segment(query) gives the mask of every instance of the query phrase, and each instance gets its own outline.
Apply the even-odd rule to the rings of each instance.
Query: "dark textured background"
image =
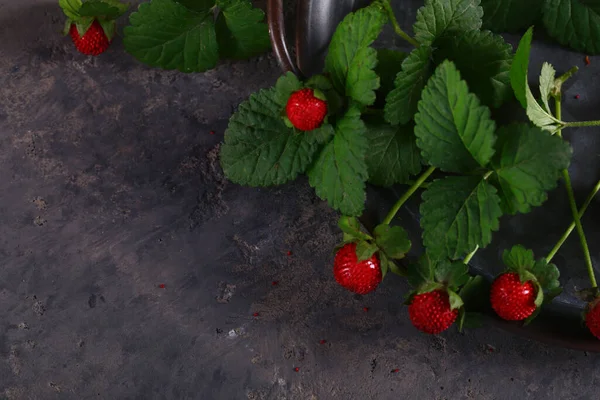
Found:
[[[459,334],[452,330],[436,338],[420,334],[411,326],[401,302],[406,283],[392,276],[372,296],[355,296],[338,287],[331,277],[331,248],[339,238],[335,214],[315,196],[304,180],[273,189],[243,188],[227,183],[218,167],[217,154],[227,119],[236,105],[255,90],[272,84],[280,72],[271,55],[236,64],[227,63],[206,74],[187,75],[147,68],[125,54],[119,37],[103,56],[89,59],[75,52],[69,39],[60,36],[64,18],[53,0],[0,0],[0,299],[0,395],[10,399],[430,399],[595,399],[599,356],[549,347],[488,327]]]

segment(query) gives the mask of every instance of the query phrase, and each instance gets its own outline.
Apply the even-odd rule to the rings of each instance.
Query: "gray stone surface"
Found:
[[[248,189],[227,183],[218,167],[217,154],[227,119],[236,105],[251,92],[272,84],[280,72],[271,55],[236,64],[225,64],[206,74],[187,75],[147,68],[125,54],[120,39],[100,58],[87,58],[76,53],[69,40],[59,35],[64,20],[54,0],[0,0],[0,329],[0,396],[9,399],[344,399],[596,399],[598,356],[541,345],[490,327],[459,334],[452,330],[438,337],[423,336],[411,326],[401,302],[407,287],[403,281],[391,276],[373,296],[357,297],[339,288],[331,276],[331,248],[339,238],[335,214],[317,198],[304,180],[274,189]]]

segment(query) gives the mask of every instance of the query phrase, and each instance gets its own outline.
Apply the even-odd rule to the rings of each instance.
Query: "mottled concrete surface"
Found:
[[[337,286],[331,276],[331,248],[339,238],[334,213],[314,195],[304,180],[275,189],[246,189],[225,182],[216,159],[228,115],[247,94],[273,83],[280,71],[271,55],[236,64],[225,64],[210,73],[193,75],[149,69],[124,54],[120,38],[101,58],[87,58],[76,53],[68,40],[59,35],[64,18],[53,0],[0,0],[0,354],[0,398],[15,399],[499,399],[597,399],[599,356],[549,347],[488,327],[462,334],[451,331],[435,338],[419,334],[408,322],[406,308],[400,304],[406,283],[391,276],[373,296],[353,296]]]

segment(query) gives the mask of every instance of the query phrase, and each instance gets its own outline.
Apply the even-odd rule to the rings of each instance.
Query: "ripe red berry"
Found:
[[[300,130],[305,131],[313,130],[321,126],[328,111],[327,103],[323,100],[316,97],[313,89],[308,88],[304,88],[293,93],[289,98],[286,107],[286,114],[293,126]]]
[[[80,35],[75,24],[71,24],[69,33],[78,51],[86,55],[91,55],[96,56],[104,52],[109,46],[110,42],[99,22],[96,19],[82,37]]]
[[[589,330],[596,338],[600,339],[600,301],[596,300],[588,305],[588,309],[585,318],[585,323]]]
[[[359,261],[356,252],[356,243],[349,243],[342,247],[336,254],[334,262],[334,277],[339,284],[350,291],[360,294],[366,294],[374,290],[382,280],[382,274],[380,266],[380,262],[376,254],[364,261]]]
[[[437,334],[442,332],[449,328],[454,322],[458,315],[458,309],[452,310],[450,306],[449,297],[447,292],[439,290],[415,295],[409,307],[409,316],[412,323],[416,328],[426,333],[433,334]]]
[[[503,273],[496,278],[491,287],[490,300],[493,309],[502,319],[516,321],[523,320],[529,317],[537,308],[535,304],[536,290],[532,282],[528,281],[521,283],[518,273]]]

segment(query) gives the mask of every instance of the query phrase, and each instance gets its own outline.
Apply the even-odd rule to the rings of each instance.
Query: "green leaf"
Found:
[[[59,5],[67,17],[73,20],[77,20],[80,16],[79,11],[82,5],[81,0],[59,0]]]
[[[435,278],[437,282],[443,283],[453,290],[457,290],[461,286],[468,282],[470,277],[468,274],[468,267],[461,261],[451,262],[447,260],[441,260],[435,267]]]
[[[544,62],[542,66],[540,77],[540,81],[539,85],[540,89],[541,99],[545,107],[545,111],[551,114],[551,109],[548,102],[553,90],[555,89],[555,70],[551,64]]]
[[[467,84],[462,80],[459,72],[451,61],[445,61],[436,70],[434,74],[428,82],[422,94],[422,98],[418,106],[419,112],[415,115],[417,144],[422,151],[422,156],[431,165],[448,172],[470,172],[480,167],[486,166],[494,153],[495,132],[495,124],[490,115],[490,110],[481,104],[476,96],[468,92]]]
[[[330,139],[334,136],[335,132],[334,127],[330,124],[324,124],[318,128],[304,133],[311,136],[320,144],[325,144],[330,141]]]
[[[372,123],[366,122],[367,128],[366,135],[369,145],[369,149],[366,156],[366,163],[368,167],[369,182],[375,185],[382,186],[390,186],[394,184],[407,183],[410,177],[419,173],[422,167],[420,152],[416,144],[413,125],[393,126],[381,122],[377,123]]]
[[[540,206],[547,198],[547,192],[556,187],[561,170],[568,168],[572,154],[570,145],[560,138],[538,128],[523,124],[512,124],[498,129],[497,133],[496,154],[492,161],[491,166],[495,173],[491,176],[490,181],[497,187],[503,212],[508,214],[525,213],[529,212],[532,207]]]
[[[350,14],[339,24],[331,40],[328,53],[325,62],[325,70],[329,73],[335,88],[360,104],[365,105],[372,105],[376,98],[375,90],[379,89],[380,83],[379,78],[373,70],[377,64],[377,51],[370,46],[379,35],[387,20],[387,16],[379,4],[374,4]]]
[[[529,57],[531,49],[531,43],[533,32],[533,26],[523,36],[517,49],[510,72],[511,84],[513,88],[515,95],[525,109],[530,120],[537,126],[553,133],[562,127],[563,123],[550,114],[539,105],[529,87],[527,75],[528,73]]]
[[[560,43],[569,46],[578,51],[590,54],[600,54],[600,3],[596,0],[546,0],[544,4],[543,17],[544,24],[548,33]]]
[[[530,270],[533,266],[535,262],[534,255],[533,251],[525,248],[521,245],[515,245],[509,250],[504,250],[502,257],[504,263],[509,269],[509,270],[517,272],[525,270]]]
[[[466,32],[480,29],[482,25],[483,10],[480,6],[480,0],[426,0],[425,5],[418,10],[415,24],[413,26],[416,40],[423,45],[428,45],[433,43],[437,39],[445,37],[449,37]]]
[[[113,20],[120,16],[127,11],[128,6],[118,1],[104,0],[89,0],[84,2],[79,10],[79,15],[86,17],[95,17],[107,20]]]
[[[478,274],[477,276],[471,277],[468,280],[460,290],[459,293],[465,304],[465,308],[470,311],[475,310],[482,311],[489,307],[490,282]]]
[[[483,23],[483,27],[499,33],[504,32],[514,33],[527,28],[535,23],[542,16],[542,6],[545,0],[482,0],[480,5],[484,8]]]
[[[277,80],[275,87],[277,95],[277,99],[278,103],[283,104],[287,104],[288,100],[292,93],[301,89],[302,87],[302,83],[295,74],[291,72],[287,72]]]
[[[548,263],[545,259],[541,259],[536,261],[531,270],[537,279],[537,281],[545,293],[549,293],[554,294],[553,292],[560,288],[560,284],[559,280],[560,274],[559,270],[554,264]]]
[[[408,272],[406,268],[402,267],[402,268],[397,265],[394,261],[388,260],[388,267],[391,272],[397,275],[402,277],[406,277],[408,276]]]
[[[294,134],[292,130],[286,127],[280,114],[285,105],[278,101],[275,89],[267,89],[254,94],[246,101],[240,104],[238,111],[232,116],[225,134],[225,142],[222,146],[220,155],[221,163],[226,176],[234,182],[245,185],[254,186],[267,186],[281,184],[293,179],[299,174],[305,171],[312,161],[315,154],[319,149],[314,135]]]
[[[533,34],[533,27],[530,27],[521,39],[515,54],[511,68],[510,73],[511,86],[512,86],[515,96],[520,102],[524,109],[527,109],[527,105],[526,92],[528,88],[528,83],[527,79],[530,53]]]
[[[151,2],[142,4],[137,11],[130,16],[130,25],[124,29],[124,44],[127,51],[139,60],[149,65],[163,68],[168,70],[177,69],[183,72],[203,72],[216,66],[218,59],[218,47],[212,15],[207,12],[197,13],[171,0],[152,0]]]
[[[427,46],[421,46],[411,52],[401,65],[401,70],[397,75],[395,81],[395,88],[386,96],[385,115],[385,120],[394,125],[408,123],[414,116],[417,110],[418,103],[421,98],[421,93],[427,81],[430,77],[433,71],[433,63],[431,59],[432,53],[432,49]]]
[[[498,107],[511,99],[513,94],[510,82],[510,69],[512,61],[512,46],[504,41],[502,36],[493,34],[492,32],[475,30],[439,41],[438,48],[434,54],[437,64],[446,59],[453,61],[468,85],[469,91],[475,94],[483,104],[492,107]]]
[[[83,36],[91,26],[95,18],[91,17],[80,17],[75,23],[79,36]]]
[[[451,310],[459,309],[460,308],[464,305],[463,301],[459,295],[453,291],[452,290],[448,290],[449,300]]]
[[[400,226],[394,226],[392,227],[386,224],[380,224],[374,230],[375,240],[378,247],[391,259],[403,259],[411,247],[411,242],[408,237],[408,233]]]
[[[215,0],[174,0],[178,3],[193,11],[198,12],[205,12],[212,8],[216,4]]]
[[[491,242],[492,231],[496,231],[499,227],[499,219],[501,215],[500,202],[494,187],[477,175],[467,177],[448,177],[434,181],[422,195],[423,201],[420,208],[421,216],[421,226],[423,230],[423,242],[433,260],[439,260],[447,257],[451,259],[462,258],[477,246],[483,248]]]
[[[338,222],[338,226],[344,234],[344,242],[348,242],[352,241],[356,239],[365,240],[371,240],[372,238],[368,235],[362,232],[360,228],[360,224],[358,220],[354,217],[341,216]]]
[[[433,282],[434,276],[434,272],[435,264],[431,260],[425,252],[419,259],[418,263],[410,263],[408,269],[408,280],[411,286],[417,288],[421,286],[427,282]]]
[[[219,48],[219,53],[223,58],[240,59],[244,59],[252,57],[262,53],[270,48],[270,42],[268,28],[267,24],[263,22],[264,18],[264,12],[260,9],[252,7],[252,1],[246,0],[217,0],[217,5],[221,9],[216,21],[216,29]]]
[[[465,312],[465,315],[463,321],[463,328],[470,329],[480,328],[483,327],[483,315],[482,313],[474,312]]]
[[[357,244],[356,249],[356,253],[359,261],[363,261],[367,260],[373,256],[378,250],[378,247],[374,244],[370,243],[366,241],[359,241]]]
[[[355,216],[361,215],[366,198],[365,183],[368,177],[367,166],[365,162],[365,154],[368,148],[368,143],[365,137],[365,126],[360,117],[360,113],[356,108],[352,108],[337,122],[335,135],[332,141],[327,144],[316,161],[308,172],[310,186],[315,188],[318,196],[326,201],[335,209],[341,211],[344,215]]]
[[[544,292],[539,283],[534,280],[533,279],[533,283],[536,290],[536,297],[534,301],[534,305],[535,304],[537,308],[540,308],[544,302]],[[521,279],[521,282],[524,282],[524,279]]]
[[[394,84],[396,76],[401,70],[403,61],[405,60],[408,54],[403,52],[387,49],[377,49],[377,53],[378,63],[375,69],[376,74],[380,77],[380,87],[377,93],[377,98],[385,98],[389,92],[393,90],[395,86]]]
[[[115,20],[100,20],[99,23],[108,39],[111,40],[114,38],[116,31],[116,24]]]

